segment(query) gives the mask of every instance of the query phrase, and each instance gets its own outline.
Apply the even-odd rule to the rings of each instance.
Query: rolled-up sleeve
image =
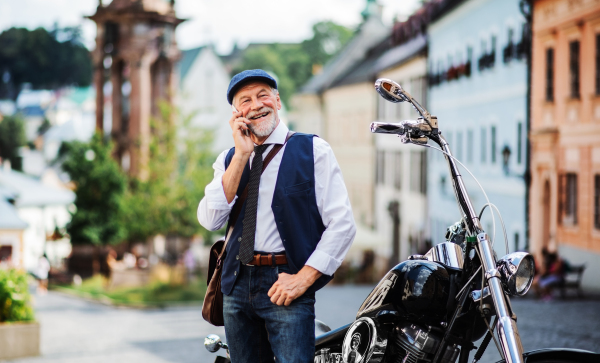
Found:
[[[315,250],[305,263],[326,275],[332,275],[341,264],[353,241],[356,233],[356,227],[347,191],[340,168],[329,144],[316,136],[313,142],[315,170],[315,191],[318,209],[321,215],[322,221],[326,228]]]
[[[232,208],[237,198],[237,194],[231,203],[227,202],[222,182],[223,175],[225,172],[225,156],[229,150],[225,150],[218,157],[213,165],[214,173],[214,179],[205,187],[205,195],[198,206],[197,215],[198,220],[203,227],[212,231],[217,230],[223,227],[227,221]]]

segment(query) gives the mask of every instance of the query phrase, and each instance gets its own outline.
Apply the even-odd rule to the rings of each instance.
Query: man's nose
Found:
[[[263,107],[263,103],[257,98],[252,100],[252,109],[253,111],[258,110]]]

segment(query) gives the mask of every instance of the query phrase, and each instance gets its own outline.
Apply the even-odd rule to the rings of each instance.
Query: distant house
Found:
[[[25,122],[25,133],[28,141],[33,141],[38,135],[38,129],[42,124],[45,117],[45,112],[54,100],[54,92],[47,90],[38,90],[24,89],[19,95],[16,100],[17,112],[21,114]]]
[[[177,101],[184,117],[192,114],[191,126],[214,130],[213,152],[218,153],[233,146],[233,140],[231,134],[231,129],[228,122],[232,115],[232,110],[226,99],[226,93],[230,79],[230,75],[225,68],[221,59],[215,52],[212,46],[204,46],[182,51],[182,57],[179,63],[179,93]]]
[[[67,189],[62,189],[46,185],[34,178],[13,170],[5,164],[0,170],[0,190],[12,200],[18,217],[24,224],[17,224],[18,220],[11,216],[13,223],[23,229],[22,233],[21,244],[17,258],[22,267],[28,270],[35,268],[39,257],[45,252],[49,253],[49,260],[54,263],[60,262],[61,258],[66,257],[70,251],[70,244],[67,239],[48,245],[47,242],[53,234],[56,229],[64,229],[71,218],[69,211],[75,199],[74,193]],[[9,211],[5,204],[8,199],[5,197],[0,219],[5,220],[5,214],[8,221]],[[12,246],[16,246],[14,236]],[[13,253],[17,252],[13,248]]]
[[[24,230],[29,226],[24,220],[20,218],[16,209],[10,202],[15,200],[13,193],[9,190],[0,186],[0,268],[5,267],[3,266],[21,268],[24,266],[23,257],[23,240]]]

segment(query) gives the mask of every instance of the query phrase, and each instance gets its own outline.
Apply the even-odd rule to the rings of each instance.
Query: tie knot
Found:
[[[258,145],[254,147],[255,155],[263,156],[262,155],[265,150],[269,145],[265,144],[261,144],[263,145]]]

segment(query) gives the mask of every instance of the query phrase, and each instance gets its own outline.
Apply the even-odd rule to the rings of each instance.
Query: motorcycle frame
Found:
[[[391,102],[409,102],[422,117],[415,121],[406,121],[399,124],[391,124],[397,128],[397,133],[401,136],[404,143],[411,143],[422,146],[426,145],[427,138],[437,144],[444,153],[451,177],[454,191],[461,213],[464,217],[467,230],[470,236],[477,236],[477,246],[486,282],[490,289],[497,317],[497,329],[503,356],[507,363],[524,363],[523,349],[516,322],[516,316],[512,310],[501,283],[501,277],[497,268],[496,259],[488,236],[481,225],[478,215],[475,211],[469,196],[459,169],[453,157],[448,143],[439,130],[438,126],[437,117],[433,116],[406,91],[398,84],[390,80],[380,79],[375,84],[375,88],[383,98]],[[441,351],[446,344],[444,338],[433,362],[436,363]],[[376,132],[377,127],[371,127],[372,132]],[[456,309],[462,309],[461,303]],[[452,328],[452,324],[448,328],[449,332]],[[455,311],[455,317],[459,311]]]

